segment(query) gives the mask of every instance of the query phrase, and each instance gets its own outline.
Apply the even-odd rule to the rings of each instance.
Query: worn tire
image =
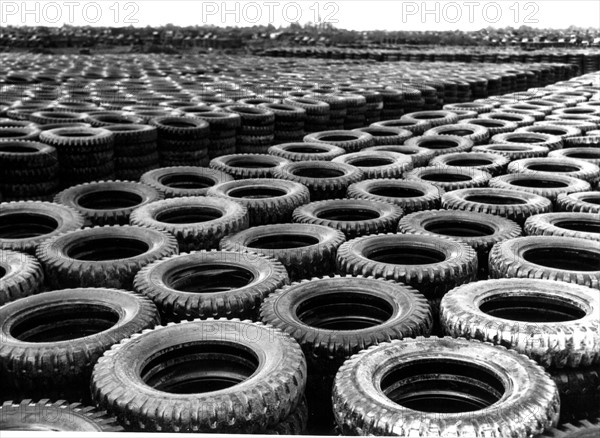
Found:
[[[348,186],[363,179],[364,175],[361,170],[353,166],[346,164],[321,161],[302,161],[289,163],[276,171],[275,176],[278,178],[295,182],[302,184],[308,188],[311,201],[345,197]]]
[[[600,248],[597,242],[576,238],[551,236],[528,236],[511,239],[495,245],[491,250],[489,259],[490,273],[491,278],[540,278],[577,284],[600,290]]]
[[[233,177],[225,173],[213,169],[190,166],[183,166],[179,167],[166,167],[152,170],[142,175],[140,181],[145,184],[156,189],[163,194],[165,198],[196,196],[202,196],[206,195],[209,189],[214,186],[223,182],[233,181]]]
[[[453,135],[462,137],[471,140],[475,146],[486,143],[490,138],[490,134],[488,129],[482,126],[474,124],[468,124],[461,121],[460,123],[438,126],[430,129],[424,132],[423,136]]]
[[[533,144],[498,143],[494,144],[482,145],[473,147],[472,152],[476,152],[491,153],[501,155],[505,157],[510,161],[520,160],[525,158],[544,157],[548,155],[549,151],[547,147]]]
[[[503,348],[464,339],[418,337],[414,339],[397,340],[364,350],[345,362],[336,376],[333,394],[333,401],[336,420],[344,435],[444,436],[448,435],[485,436],[491,431],[498,436],[531,436],[557,424],[560,402],[556,386],[540,366],[524,356]],[[421,406],[429,400],[448,403],[446,399],[429,388],[442,387],[442,394],[448,393],[469,406],[458,413],[441,413],[430,407],[412,409],[411,405]],[[487,400],[474,400],[468,389],[481,388],[485,384]],[[502,387],[502,381],[511,381],[511,386],[503,391],[494,388]],[[494,384],[486,383],[492,375]]]
[[[104,226],[71,231],[51,238],[45,241],[37,248],[36,255],[44,267],[47,285],[54,288],[85,287],[108,287],[130,290],[135,274],[144,266],[156,260],[179,253],[175,236],[156,230],[133,226]]]
[[[357,152],[367,147],[373,146],[375,143],[372,135],[368,133],[354,130],[334,130],[330,131],[325,131],[317,132],[306,135],[303,139],[304,142],[311,143],[326,143],[340,147],[346,151],[346,153]]]
[[[249,225],[251,226],[290,222],[294,209],[309,202],[309,190],[303,185],[296,182],[277,179],[247,179],[221,183],[210,189],[207,193],[209,197],[217,197],[237,202],[247,208],[249,217]]]
[[[407,173],[406,179],[412,181],[417,181],[431,184],[447,192],[462,189],[482,187],[486,186],[491,178],[491,174],[485,171],[476,169],[469,168],[453,167],[429,166],[415,169]]]
[[[38,432],[42,431],[53,432],[122,432],[123,428],[119,425],[114,417],[108,416],[105,412],[89,406],[84,406],[78,403],[71,403],[61,400],[54,402],[44,398],[35,403],[28,398],[19,402],[5,401],[0,407],[0,430],[18,430],[22,431],[29,430]]]
[[[546,173],[547,174],[521,173],[513,173],[499,176],[491,179],[488,187],[493,188],[515,190],[529,193],[544,197],[550,200],[555,204],[558,197],[562,194],[587,191],[591,188],[588,182],[572,177],[566,175]]]
[[[286,267],[291,281],[332,274],[335,270],[335,260],[337,249],[345,240],[343,233],[335,229],[319,225],[299,224],[279,224],[254,227],[225,238],[221,241],[220,248],[224,250],[242,252],[256,252],[277,259]]]
[[[292,143],[287,143],[271,146],[267,152],[271,155],[281,157],[293,162],[300,161],[330,161],[333,159],[346,153],[341,147],[325,143],[319,143],[296,142]]]
[[[101,181],[97,182],[86,183],[68,188],[57,194],[54,199],[54,203],[65,205],[76,210],[84,217],[86,226],[103,225],[125,225],[129,223],[129,217],[134,209],[163,198],[162,194],[153,188],[144,184],[127,181]]]
[[[458,152],[469,152],[475,144],[472,141],[466,138],[454,135],[422,135],[424,136],[412,137],[405,142],[405,146],[414,146],[427,149],[431,151],[436,155],[439,155]]]
[[[349,199],[338,199],[313,202],[296,208],[293,213],[293,221],[297,223],[313,224],[327,226],[342,231],[348,240],[362,235],[392,232],[396,230],[398,222],[403,213],[401,208],[393,204],[371,200]]]
[[[287,271],[281,263],[271,258],[256,254],[246,254],[224,251],[200,251],[187,254],[182,254],[156,261],[140,270],[135,278],[134,289],[148,297],[153,301],[166,319],[171,321],[225,317],[257,320],[259,307],[265,298],[279,288],[289,283]]]
[[[369,133],[373,138],[373,145],[377,146],[380,145],[402,145],[407,140],[414,135],[412,132],[402,128],[382,127],[373,125],[363,128],[355,129],[354,131]]]
[[[0,306],[12,301],[32,295],[36,294],[42,291],[44,277],[41,265],[35,258],[27,254],[8,250],[0,250]]]
[[[135,209],[131,215],[130,220],[131,225],[150,228],[169,233],[176,237],[180,252],[186,252],[205,249],[216,249],[221,239],[227,235],[238,232],[249,227],[248,210],[240,204],[231,200],[211,197],[180,197],[150,203]]]
[[[473,189],[464,189],[446,193],[442,197],[442,207],[445,209],[460,210],[492,214],[508,218],[522,225],[527,218],[534,215],[551,211],[552,207],[551,203],[548,199],[541,196],[516,190],[485,188],[475,188]]]
[[[535,215],[527,219],[524,226],[524,230],[527,235],[539,235],[556,236],[573,237],[600,241],[600,218],[597,214],[589,213],[558,212]]]
[[[467,168],[485,171],[489,173],[492,177],[503,174],[509,162],[509,159],[499,154],[475,152],[469,152],[467,153],[456,153],[439,155],[433,158],[429,163],[430,166],[446,166],[462,168]]]
[[[510,143],[523,144],[533,144],[547,147],[549,151],[556,150],[562,148],[563,141],[560,137],[546,134],[526,132],[517,132],[497,134],[490,139],[491,144],[497,143],[502,144]]]
[[[561,423],[572,422],[582,420],[598,418],[600,415],[600,367],[594,366],[585,368],[573,369],[549,370],[550,376],[555,383],[558,389],[561,401],[560,418]],[[559,438],[595,438],[600,430],[600,425],[596,423],[596,427],[591,430],[579,431],[579,434],[554,434],[549,436]]]
[[[508,173],[541,174],[557,174],[569,176],[583,180],[591,183],[600,178],[600,167],[592,163],[581,160],[562,157],[546,157],[542,158],[531,158],[514,161],[509,164],[507,168]]]
[[[347,191],[347,197],[351,199],[360,199],[386,202],[399,206],[406,215],[416,211],[427,210],[439,208],[442,194],[444,190],[426,182],[391,179],[375,179],[361,181],[350,186]]]
[[[362,151],[339,156],[331,161],[334,162],[347,164],[356,167],[362,171],[365,179],[371,179],[386,178],[397,179],[402,178],[405,174],[413,169],[413,160],[405,155],[393,152],[377,151]]]
[[[26,252],[33,254],[41,243],[48,239],[63,233],[79,229],[83,226],[84,220],[80,213],[69,207],[48,202],[32,201],[21,201],[0,204],[0,248]]]
[[[546,368],[575,368],[600,364],[600,323],[596,317],[600,309],[600,299],[596,290],[577,285],[545,280],[515,278],[481,281],[464,285],[452,290],[443,297],[440,310],[440,321],[446,335],[480,340],[509,348],[526,355]]]
[[[577,193],[567,193],[558,195],[556,203],[559,211],[574,212],[579,212],[600,213],[600,192],[596,191],[584,191]]]
[[[404,145],[382,145],[380,146],[375,146],[363,149],[363,152],[372,151],[376,151],[393,152],[403,154],[411,158],[414,168],[426,166],[435,155],[434,151],[416,146]]]
[[[290,162],[287,159],[271,155],[259,154],[234,154],[217,157],[211,160],[209,166],[214,169],[221,171],[230,175],[237,179],[266,178],[273,178],[275,171]]]
[[[452,288],[475,279],[477,271],[477,259],[475,251],[468,245],[445,238],[429,236],[398,234],[378,234],[380,235],[364,236],[348,241],[339,247],[337,258],[339,272],[354,275],[373,276],[377,278],[384,278],[409,285],[418,290],[430,300],[437,300]]]
[[[575,147],[571,148],[563,149],[553,151],[549,155],[550,158],[568,158],[580,160],[588,162],[597,166],[600,166],[600,148],[592,147]]]
[[[116,416],[127,429],[142,431],[181,432],[262,433],[283,421],[300,405],[306,382],[306,363],[301,350],[296,341],[279,330],[262,324],[236,320],[208,319],[161,326],[135,335],[114,346],[98,361],[92,376],[92,393],[98,405]],[[184,394],[168,392],[171,387],[178,388],[190,379],[192,387],[211,377],[234,383],[232,387],[201,393],[191,393],[189,386]],[[208,371],[203,379],[188,369],[182,370],[169,360],[170,356],[207,363]],[[177,377],[155,375],[161,368],[180,370]],[[147,363],[145,377],[150,384],[141,379],[137,364],[141,362]],[[142,408],[149,403],[155,405],[157,409],[147,410]],[[224,374],[219,365],[233,368]]]
[[[280,329],[296,339],[302,348],[307,359],[310,373],[313,369],[320,374],[334,375],[343,362],[354,354],[373,345],[392,340],[430,334],[433,323],[431,312],[426,299],[419,293],[410,287],[381,279],[349,276],[345,277],[335,276],[301,281],[280,289],[266,299],[261,308],[261,321]]]
[[[93,366],[101,355],[114,344],[144,329],[153,327],[160,322],[157,309],[149,299],[134,292],[102,288],[82,288],[50,291],[12,302],[0,308],[0,331],[3,340],[0,346],[0,372],[5,384],[13,388],[18,392],[38,396],[46,394],[56,397],[68,397],[74,399],[89,399],[88,386]]]

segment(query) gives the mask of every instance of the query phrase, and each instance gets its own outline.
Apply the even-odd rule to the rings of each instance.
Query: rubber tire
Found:
[[[226,237],[220,242],[220,249],[224,250],[242,252],[256,252],[277,259],[286,267],[291,281],[333,274],[335,270],[335,259],[338,248],[346,239],[341,231],[319,225],[295,224],[284,224],[266,225],[250,228],[234,235]],[[303,246],[290,248],[283,245],[285,241],[280,236],[295,236],[301,236],[316,242]],[[252,246],[253,242],[261,238],[268,238],[272,236],[282,240],[282,244],[273,249],[265,249]]]
[[[242,255],[236,252],[214,251],[208,252],[202,251],[174,256],[157,261],[143,268],[136,276],[134,283],[134,289],[152,299],[159,309],[165,320],[171,321],[225,317],[257,320],[260,306],[264,298],[279,288],[289,283],[289,278],[284,266],[274,259],[257,254]],[[236,287],[227,287],[227,279],[220,283],[215,282],[221,277],[216,276],[212,280],[209,273],[206,278],[209,285],[214,284],[215,290],[209,293],[195,293],[191,291],[179,290],[169,282],[169,276],[184,272],[184,280],[194,281],[194,275],[202,275],[202,268],[212,265],[219,275],[224,277],[228,271],[241,270],[252,273],[253,277],[247,285]],[[195,268],[198,274],[193,273]]]
[[[219,199],[212,197],[180,197],[149,203],[134,210],[130,218],[130,225],[150,228],[166,232],[174,236],[177,240],[180,252],[184,252],[217,248],[220,241],[225,235],[234,234],[249,227],[249,221],[247,208],[238,203],[227,199]],[[176,215],[173,221],[162,221],[160,217],[166,214]],[[215,217],[218,213],[221,216]]]
[[[517,224],[522,225],[528,217],[538,214],[550,212],[552,208],[551,202],[547,198],[526,192],[514,190],[483,188],[475,188],[473,189],[464,189],[446,193],[442,197],[442,208],[447,209],[460,210],[484,213],[505,217],[516,222]],[[505,198],[514,198],[523,203],[502,204],[486,203],[467,200],[471,196]]]
[[[247,179],[221,183],[210,189],[207,194],[210,197],[217,197],[237,202],[247,208],[249,217],[249,225],[254,226],[290,222],[294,209],[309,202],[309,190],[301,184],[291,181],[276,179]],[[238,190],[265,190],[271,192],[271,196],[266,197],[262,195],[243,197],[237,197],[230,195]]]
[[[531,436],[557,424],[560,402],[556,386],[542,368],[526,357],[506,349],[475,341],[447,338],[419,338],[413,339],[397,340],[364,350],[345,362],[336,376],[333,394],[334,411],[338,425],[343,435],[445,436],[458,433],[470,436],[484,436],[493,429],[500,436]],[[451,363],[458,361],[483,367],[496,376],[501,375],[503,380],[512,382],[501,400],[487,407],[474,411],[449,414],[445,413],[416,411],[396,404],[382,394],[381,381],[393,369],[401,364],[419,361],[440,361],[445,360]]]
[[[442,299],[440,311],[440,321],[446,335],[481,340],[515,350],[530,357],[545,368],[575,368],[593,365],[600,365],[600,338],[597,315],[600,310],[600,298],[596,290],[573,284],[534,279],[505,279],[481,281],[461,286],[447,293]],[[548,305],[570,307],[572,314],[577,308],[578,316],[562,321],[547,323],[521,316],[516,319],[512,319],[504,313],[500,316],[488,313],[481,309],[483,303],[497,302],[497,309],[512,310],[519,316],[518,309],[533,310],[536,301],[540,314],[547,310],[551,316],[552,309],[547,309]],[[520,308],[513,305],[523,299]],[[513,301],[512,307],[510,301],[506,303],[507,298]],[[502,299],[506,302],[503,308]]]
[[[557,198],[556,203],[559,211],[574,212],[579,212],[600,213],[600,192],[596,191],[583,191],[578,193],[560,194]],[[593,201],[595,202],[588,202]]]
[[[536,215],[527,219],[524,228],[526,235],[538,235],[557,236],[572,237],[600,241],[600,218],[597,214],[589,213],[556,212]],[[572,226],[569,228],[559,225],[564,222],[568,222],[575,225],[574,230]],[[578,228],[578,223],[584,227],[588,227],[588,231],[582,228]]]
[[[369,133],[373,138],[373,142],[374,146],[385,145],[401,145],[413,135],[411,131],[401,128],[383,127],[370,125],[368,127],[356,129],[354,131]]]
[[[222,172],[207,168],[188,166],[183,166],[179,167],[165,167],[149,171],[141,176],[140,182],[154,188],[163,194],[165,198],[196,196],[205,196],[210,188],[216,185],[224,182],[233,181],[233,177]],[[169,185],[165,180],[170,178],[179,179],[178,185],[183,185],[183,187]],[[186,189],[186,185],[191,187]],[[188,182],[184,181],[187,177]]]
[[[3,231],[3,237],[0,237],[0,249],[26,252],[30,254],[34,254],[38,246],[48,239],[63,233],[79,229],[83,226],[84,220],[80,213],[69,207],[48,202],[32,201],[19,201],[17,202],[9,202],[0,204],[0,219],[4,224],[8,223],[7,216],[13,215],[22,215],[30,219],[39,216],[45,217],[48,222],[52,221],[52,225],[56,224],[56,227],[44,234],[38,234],[33,231],[27,234],[32,237],[16,238],[11,238],[5,237],[8,230]],[[19,237],[23,231],[24,223],[24,219],[20,218],[21,223],[15,224],[15,230]]]
[[[356,167],[362,171],[365,179],[373,179],[386,178],[397,179],[402,178],[405,174],[413,169],[413,160],[405,155],[393,152],[375,151],[363,151],[346,154],[333,159],[332,162],[343,163]],[[360,161],[369,161],[371,160],[377,160],[385,161],[385,164],[374,166],[360,166]]]
[[[474,145],[472,141],[463,137],[452,135],[422,135],[424,136],[412,137],[405,142],[405,146],[415,146],[427,149],[433,152],[434,156],[439,155],[458,152],[469,152]],[[443,144],[448,146],[440,147],[431,147],[435,145],[438,146]]]
[[[130,290],[136,273],[144,266],[156,260],[179,253],[175,236],[156,230],[133,226],[104,226],[71,231],[51,238],[45,241],[37,248],[36,255],[44,267],[47,285],[52,288],[107,287]],[[80,245],[86,242],[92,242],[96,239],[117,239],[134,240],[141,242],[150,249],[134,257],[109,259],[100,261],[75,259],[67,255],[69,248],[74,245]]]
[[[115,346],[102,357],[94,369],[92,380],[92,391],[97,404],[119,418],[124,427],[130,430],[172,432],[254,433],[260,433],[276,426],[287,418],[300,404],[306,384],[306,363],[299,345],[291,337],[272,327],[240,320],[208,319],[161,326],[135,335]],[[135,370],[139,361],[147,361],[159,352],[178,351],[178,347],[200,342],[231,346],[248,351],[261,358],[257,369],[253,375],[244,381],[227,389],[197,394],[173,394],[155,389],[141,381]],[[156,410],[146,410],[142,407],[149,403],[156,405]]]
[[[211,160],[209,166],[213,169],[221,171],[230,175],[235,179],[268,178],[273,178],[275,170],[290,162],[289,160],[271,155],[259,154],[235,154],[220,156]]]
[[[455,124],[437,126],[424,132],[423,136],[453,135],[457,135],[472,141],[474,145],[478,145],[486,143],[490,138],[490,134],[488,129],[482,126],[473,124],[468,124],[461,121]],[[472,133],[467,135],[461,134],[456,134],[456,131],[469,131]]]
[[[103,288],[81,288],[56,290],[14,301],[0,308],[0,331],[3,340],[0,346],[0,374],[4,381],[3,387],[12,387],[19,393],[36,395],[47,394],[53,397],[89,400],[88,386],[93,367],[100,356],[114,344],[144,329],[151,328],[160,323],[158,312],[154,304],[147,298],[134,292]],[[110,312],[117,320],[110,320],[109,327],[77,338],[55,341],[59,329],[68,330],[68,320],[62,318],[68,307],[72,318],[76,315],[81,321],[89,317],[87,330],[96,329],[98,322],[103,316],[100,312]],[[44,341],[40,327],[48,327],[50,340]],[[20,325],[26,330],[17,337],[13,334]],[[29,331],[31,337],[23,339]],[[82,333],[88,333],[83,326]],[[95,314],[92,306],[97,309]]]
[[[439,110],[432,111],[420,111],[407,113],[402,116],[400,120],[419,121],[424,120],[430,123],[431,128],[438,126],[444,125],[455,124],[459,122],[458,116],[451,111]],[[431,116],[436,116],[435,118]]]
[[[549,371],[550,376],[557,386],[561,400],[560,419],[561,423],[598,418],[600,415],[600,368],[597,366],[584,368],[574,369],[552,370]],[[550,435],[564,438],[568,437],[589,438],[595,438],[600,427],[596,424],[596,429],[591,434],[569,435]]]
[[[491,278],[539,278],[578,284],[600,290],[600,249],[596,241],[592,241],[568,237],[528,236],[508,240],[495,245],[490,253],[489,264]],[[587,256],[580,254],[584,251],[588,253],[587,258],[593,253],[594,269],[590,266],[586,271],[544,266],[527,260],[523,257],[524,253],[532,249],[542,250],[550,250],[557,247],[569,251],[572,256],[578,255]],[[575,262],[575,258],[570,261]]]
[[[546,146],[540,146],[533,144],[499,143],[495,144],[482,145],[473,147],[472,152],[476,152],[491,153],[504,156],[510,161],[520,160],[526,158],[544,157],[548,155],[549,151]]]
[[[346,151],[340,147],[324,143],[310,143],[294,142],[292,143],[287,143],[271,146],[267,152],[271,155],[278,156],[294,162],[299,161],[330,161],[333,159],[346,153]]]
[[[0,141],[0,169],[4,172],[11,170],[16,173],[19,170],[31,170],[34,168],[46,168],[54,166],[58,163],[57,152],[54,147],[43,143],[32,141],[22,141],[24,140],[12,141]],[[14,151],[15,147],[28,150]]]
[[[503,144],[507,143],[526,144],[533,144],[547,147],[549,151],[561,149],[564,141],[559,137],[545,134],[526,132],[519,132],[517,131],[510,133],[495,134],[490,140],[490,144],[498,143]]]
[[[427,235],[447,238],[464,243],[472,247],[477,252],[479,277],[485,279],[488,273],[488,260],[489,252],[495,243],[521,236],[521,227],[511,220],[489,214],[469,212],[454,210],[428,210],[410,214],[402,218],[398,225],[398,232],[404,234],[412,234]],[[472,235],[455,233],[452,222],[457,229],[470,230],[475,230],[479,227],[485,227],[488,234],[491,229],[491,234]],[[450,229],[447,234],[440,232],[430,231],[427,227],[436,224],[449,224]]]
[[[307,134],[303,139],[304,142],[309,143],[325,143],[340,147],[346,151],[346,153],[357,152],[367,147],[375,145],[374,138],[369,133],[355,130],[332,130],[328,131],[323,131]],[[330,137],[350,137],[346,140],[326,140]]]
[[[505,169],[509,162],[509,159],[499,154],[475,152],[472,152],[465,153],[456,153],[439,155],[433,158],[429,163],[430,166],[445,166],[461,168],[466,168],[480,170],[487,172],[493,177],[505,173]],[[454,162],[465,160],[486,161],[490,164],[471,165],[462,165],[451,164]]]
[[[307,187],[310,193],[310,200],[315,201],[345,197],[348,186],[363,179],[364,175],[361,170],[353,166],[342,163],[337,163],[321,161],[301,161],[290,163],[277,170],[275,174],[277,178],[296,182],[302,184]],[[331,177],[307,176],[299,176],[295,174],[298,170],[305,170],[309,169],[317,175],[324,174],[328,172],[335,172],[337,176]]]
[[[592,183],[600,178],[600,167],[594,164],[582,160],[572,159],[564,157],[545,157],[543,158],[532,158],[519,160],[511,162],[507,168],[508,173],[539,174],[557,174],[569,176],[583,180]],[[530,167],[541,165],[573,167],[579,169],[572,171],[560,171],[531,169]]]
[[[413,288],[382,279],[348,276],[344,277],[336,276],[301,281],[280,289],[266,299],[261,308],[261,320],[287,333],[298,341],[307,359],[309,372],[313,369],[320,374],[334,375],[345,360],[354,354],[370,346],[391,340],[430,334],[433,324],[431,312],[426,299]],[[387,303],[386,320],[375,322],[369,319],[362,328],[337,330],[327,326],[328,322],[338,321],[342,323],[345,316],[351,325],[353,318],[360,320],[364,313],[352,309],[353,295],[355,300],[362,300],[362,306],[377,307],[379,301]],[[298,314],[300,308],[311,300],[325,301],[321,304],[324,308],[321,322],[324,326],[310,324],[302,320]],[[318,319],[320,313],[313,308],[312,318]],[[330,316],[332,311],[338,312],[336,316]],[[333,296],[330,301],[326,301],[328,295]]]
[[[411,158],[414,168],[426,166],[435,155],[433,151],[429,149],[421,148],[417,146],[401,145],[383,145],[381,146],[377,146],[366,148],[362,151],[380,151],[400,153],[406,155]]]
[[[361,199],[375,201],[387,202],[400,207],[406,215],[417,211],[434,209],[439,208],[441,200],[441,196],[444,192],[442,189],[430,184],[424,182],[392,179],[377,179],[373,180],[366,180],[350,185],[347,191],[347,197],[351,199]],[[384,194],[374,194],[373,191],[385,190]],[[390,196],[395,193],[402,196]]]
[[[293,213],[293,222],[327,226],[342,231],[348,240],[363,235],[394,232],[403,213],[401,208],[393,204],[371,200],[347,199],[339,199],[313,202],[296,208]],[[318,216],[325,212],[329,212],[338,215],[331,218],[322,218]],[[354,215],[366,214],[368,215],[357,219]]]
[[[587,182],[570,176],[558,174],[539,174],[529,173],[527,174],[516,173],[503,175],[493,178],[489,182],[489,187],[492,188],[515,190],[525,192],[544,197],[556,204],[557,198],[563,194],[587,191],[591,189],[590,184]],[[526,184],[528,185],[518,185],[520,184]],[[522,182],[527,180],[527,183]]]
[[[549,155],[550,158],[571,158],[581,160],[595,165],[600,167],[600,149],[595,147],[573,147],[575,148],[562,149],[553,151]]]
[[[361,237],[348,241],[340,246],[337,257],[337,265],[340,272],[352,275],[370,276],[392,280],[411,286],[419,291],[430,301],[438,300],[449,290],[461,284],[475,280],[477,271],[477,257],[475,251],[468,245],[445,238],[428,236],[401,234],[379,234]],[[376,261],[369,258],[370,250],[380,251],[388,249],[397,251],[408,248],[433,251],[443,254],[444,259],[433,263],[421,264],[413,264],[387,263],[383,261]]]
[[[97,181],[99,182],[86,183],[68,188],[57,194],[54,199],[54,203],[65,205],[78,211],[85,218],[85,226],[120,225],[125,225],[129,223],[130,214],[136,209],[142,206],[162,199],[163,195],[153,188],[144,184],[128,181]],[[120,192],[138,197],[140,201],[134,205],[121,208],[117,207],[102,208],[102,203],[110,200],[111,196],[108,195],[112,192]],[[94,194],[98,195],[104,192],[106,197],[100,200],[100,204],[101,208],[94,208],[84,207],[80,205],[79,201],[87,195]]]
[[[412,181],[417,181],[431,184],[447,192],[462,189],[466,189],[483,187],[487,185],[492,176],[486,171],[468,168],[452,167],[429,166],[415,169],[406,174],[406,179]]]
[[[13,301],[41,292],[43,287],[43,273],[42,268],[37,259],[27,254],[8,250],[0,250],[0,269],[2,273],[0,277],[0,306]]]
[[[53,402],[47,399],[42,399],[37,402],[32,402],[29,398],[19,402],[5,401],[0,407],[0,430],[18,430],[22,431],[29,430],[38,432],[43,431],[84,432],[123,432],[123,428],[117,423],[115,418],[109,416],[104,412],[89,406],[83,406],[78,403],[71,403],[61,400]]]

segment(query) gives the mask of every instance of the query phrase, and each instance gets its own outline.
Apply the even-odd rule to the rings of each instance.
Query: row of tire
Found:
[[[446,184],[457,182],[447,164],[431,166],[445,178],[401,179],[415,163],[392,155],[391,163],[345,163],[305,160],[306,155],[323,156],[341,147],[344,157],[358,153],[366,161],[385,158],[382,151],[364,151],[379,137],[408,135],[397,129],[379,136],[360,131],[316,133],[300,144],[272,146],[273,157],[240,155],[213,160],[213,166],[229,165],[232,177],[217,169],[169,168],[147,172],[141,183],[91,183],[65,190],[55,199],[62,204],[31,202],[4,203],[0,212],[4,225],[2,279],[8,301],[0,310],[4,339],[0,356],[0,377],[17,398],[62,397],[92,401],[118,418],[120,424],[129,430],[226,431],[297,433],[306,427],[305,389],[313,413],[333,413],[341,433],[403,434],[457,431],[471,435],[497,429],[500,436],[535,434],[558,423],[558,392],[573,418],[597,415],[593,380],[598,362],[597,292],[599,280],[596,214],[551,218],[551,200],[521,191],[480,189],[492,176],[485,171],[458,169],[470,182],[465,189]],[[588,135],[565,128],[560,137],[543,133],[514,133],[519,138],[535,138],[543,146],[508,142],[508,148],[556,149],[574,142],[595,149],[597,141],[591,79],[580,77],[551,109],[584,108],[575,114]],[[512,170],[525,179],[547,181],[575,171],[584,190],[576,195],[563,185],[554,205],[597,212],[598,192],[588,192],[600,173],[593,163],[575,160],[565,169],[544,160],[530,166],[516,160]],[[460,160],[468,160],[480,129],[458,121],[456,114],[445,112],[406,115],[399,123],[421,129],[450,127],[461,132],[429,140],[433,155],[452,152],[458,141]],[[476,225],[490,227],[497,240],[488,243],[491,278],[528,277],[547,280],[474,280],[488,276],[478,270],[478,256],[487,250],[442,237],[448,227],[477,231]],[[461,414],[447,417],[425,405],[435,402],[427,385],[450,395]],[[475,341],[411,337],[441,333],[508,346],[548,367],[554,380],[523,356]],[[43,406],[64,409],[70,405],[41,403],[6,404],[2,409],[17,414]],[[427,194],[434,199],[403,218],[397,204],[370,201],[375,197],[407,207]],[[522,230],[511,219],[526,225],[527,233],[582,233],[577,237],[517,237]],[[259,320],[267,324],[223,320],[179,321],[210,316]],[[395,174],[364,175],[399,162],[402,170]],[[374,146],[427,149],[426,136],[417,136],[419,144]],[[362,190],[369,201],[331,199]],[[500,113],[522,122],[528,109],[512,108],[518,112]],[[491,104],[470,106],[476,114],[491,114]],[[131,221],[132,226],[80,227]],[[276,156],[283,153],[302,161],[289,163]],[[176,253],[219,246],[221,251]],[[249,174],[253,167],[277,176]],[[184,395],[211,387],[218,392]],[[560,119],[551,124],[555,135],[561,128]],[[195,371],[198,362],[207,368],[202,376]],[[210,196],[164,199],[185,194]],[[465,392],[457,391],[455,381],[464,383]],[[277,165],[256,166],[256,159]],[[351,354],[381,343],[345,361]],[[411,231],[416,222],[426,231]],[[440,218],[436,228],[425,223]],[[574,116],[565,110],[554,116]],[[346,276],[327,278],[336,272]]]

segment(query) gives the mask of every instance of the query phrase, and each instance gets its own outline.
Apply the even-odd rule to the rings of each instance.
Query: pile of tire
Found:
[[[286,105],[291,113],[314,115],[312,128],[326,126],[324,113],[309,110],[343,98],[351,127],[375,108],[368,105],[379,101],[367,89],[340,82],[331,93],[282,92],[284,104],[269,103],[275,92],[255,92],[223,83],[215,95],[160,77],[167,66],[157,61],[142,68],[153,79],[123,81],[122,87],[155,104],[149,113],[170,112],[140,124],[110,124],[101,128],[65,127],[39,132],[39,139],[0,141],[0,163],[10,163],[12,172],[42,168],[50,162],[22,147],[45,147],[57,156],[64,189],[50,201],[30,200],[24,192],[0,204],[0,376],[5,401],[0,407],[0,428],[173,432],[383,435],[549,436],[598,427],[600,372],[600,231],[598,144],[600,84],[596,75],[585,75],[544,88],[478,99],[466,105],[415,111],[355,129],[320,129],[295,141],[271,145],[278,114],[266,108]],[[138,162],[153,142],[114,140],[121,126],[158,133],[158,156],[172,165],[149,169],[137,178],[121,182],[99,171],[128,157]],[[380,98],[384,101],[428,107],[443,94],[434,86]],[[232,130],[237,119],[236,142],[251,148],[226,155],[219,146],[210,162],[211,141]],[[69,412],[73,419],[68,424],[43,415],[34,425],[28,411]],[[82,164],[97,179],[74,182]],[[66,107],[91,110],[90,104],[69,102]],[[30,136],[33,128],[20,126],[15,132]],[[147,82],[155,91],[147,95],[140,86]],[[127,73],[136,78],[138,64]],[[213,108],[199,107],[200,98]]]

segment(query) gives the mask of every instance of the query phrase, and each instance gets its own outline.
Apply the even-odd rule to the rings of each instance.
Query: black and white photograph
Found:
[[[600,438],[600,0],[414,0],[261,1],[235,0],[0,0],[0,437],[5,438],[120,438],[194,436],[372,436],[494,438]]]

